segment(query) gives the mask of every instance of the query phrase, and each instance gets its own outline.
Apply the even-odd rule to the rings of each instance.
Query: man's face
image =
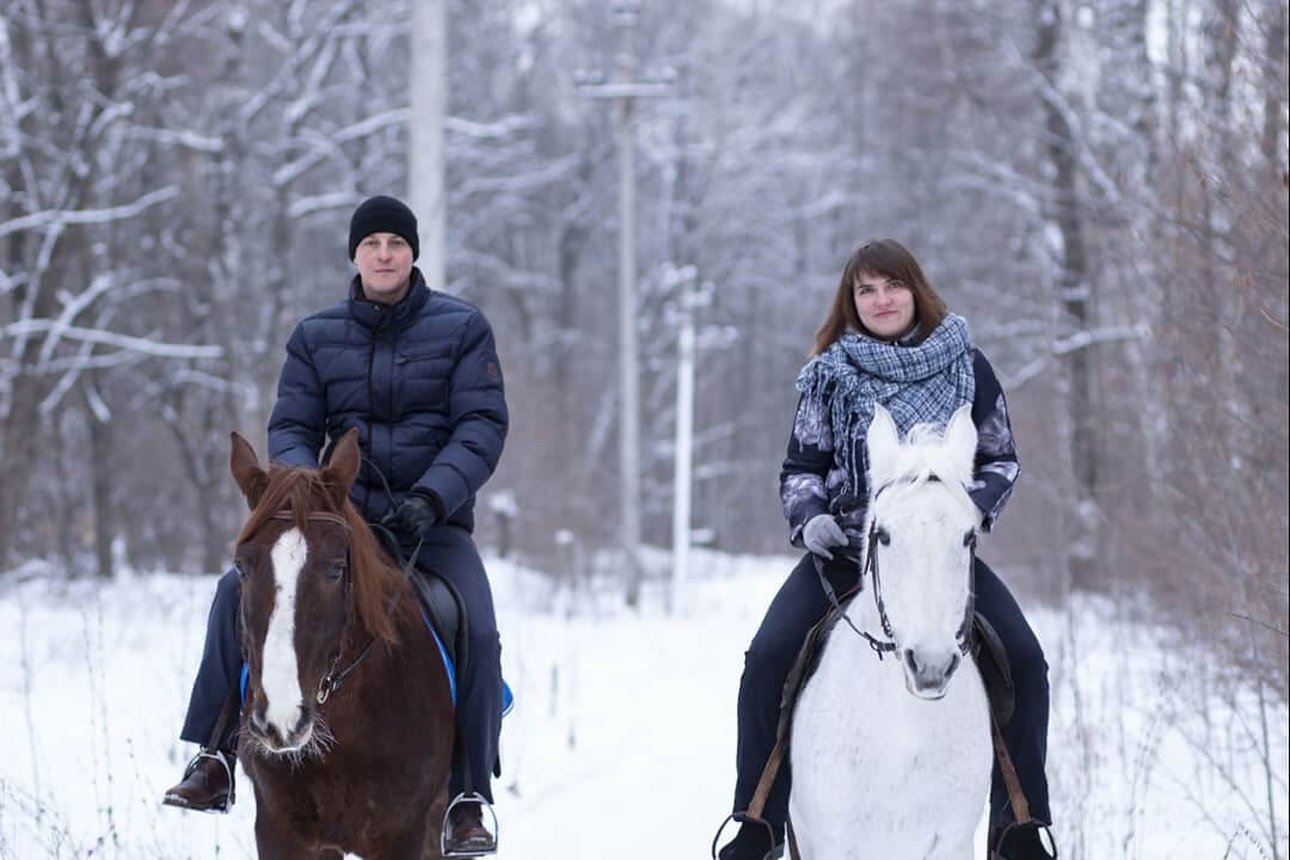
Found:
[[[413,260],[412,248],[401,236],[391,233],[379,232],[370,234],[359,242],[354,257],[365,297],[371,301],[386,304],[394,304],[404,297],[408,291]]]

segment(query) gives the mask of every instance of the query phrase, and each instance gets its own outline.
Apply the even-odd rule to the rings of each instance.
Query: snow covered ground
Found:
[[[518,695],[518,708],[505,720],[497,810],[502,826],[500,860],[702,859],[727,808],[733,779],[734,705],[744,649],[791,559],[699,554],[685,612],[676,618],[663,612],[661,594],[648,590],[640,612],[626,611],[615,593],[588,584],[578,594],[554,587],[550,578],[500,561],[490,561],[503,635],[505,673]],[[253,799],[245,781],[236,809],[228,817],[191,814],[159,806],[160,793],[176,780],[192,749],[175,740],[198,655],[214,578],[135,574],[105,585],[9,577],[0,589],[0,858],[253,858]],[[1059,610],[1027,608],[1049,652],[1054,693],[1050,773],[1063,858],[1159,860],[1287,857],[1287,712],[1245,685],[1218,689],[1198,671],[1195,689],[1187,682],[1189,660],[1215,661],[1214,655],[1194,654],[1159,630],[1123,622],[1109,604],[1084,597]]]

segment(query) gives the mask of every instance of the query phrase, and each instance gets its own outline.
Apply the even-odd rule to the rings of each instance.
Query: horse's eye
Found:
[[[342,562],[332,564],[328,569],[326,576],[330,581],[340,581],[344,578],[346,570],[346,565]]]
[[[247,568],[239,561],[234,561],[234,568],[239,579],[243,581],[247,579],[248,575]]]
[[[880,528],[876,530],[875,535],[880,544],[886,546],[890,544],[891,540],[890,534],[884,529]]]

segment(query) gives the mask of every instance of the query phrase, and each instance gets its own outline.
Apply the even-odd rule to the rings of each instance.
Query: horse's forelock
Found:
[[[949,449],[942,445],[943,429],[934,424],[920,423],[912,428],[883,465],[883,474],[886,479],[885,487],[898,483],[909,484],[922,484],[933,476],[948,483],[961,486],[970,481],[973,464],[960,462]],[[877,492],[882,487],[870,486],[871,493]]]
[[[319,470],[275,465],[270,468],[268,484],[258,504],[247,520],[237,538],[239,544],[251,539],[265,523],[283,511],[290,511],[296,527],[305,533],[309,513],[323,512],[341,516],[348,527],[350,563],[354,594],[354,609],[361,623],[372,635],[392,645],[397,643],[399,626],[416,615],[416,601],[404,595],[395,596],[399,591],[408,589],[402,573],[391,564],[373,536],[370,528],[349,500],[345,499],[338,510]]]
[[[898,484],[914,484],[926,482],[932,475],[938,474],[937,468],[940,464],[935,456],[936,450],[931,447],[917,447],[903,444],[894,451],[883,465],[883,470],[886,477],[885,488]],[[870,492],[876,492],[884,487],[873,486]]]
[[[904,445],[918,446],[927,445],[940,442],[943,434],[943,429],[934,423],[925,422],[914,425],[902,440]]]
[[[268,521],[284,510],[293,513],[294,525],[303,532],[305,528],[308,512],[321,510],[337,513],[329,502],[326,490],[318,472],[310,469],[273,465],[269,471],[268,483],[257,505],[244,524],[236,540],[238,544],[247,541]]]

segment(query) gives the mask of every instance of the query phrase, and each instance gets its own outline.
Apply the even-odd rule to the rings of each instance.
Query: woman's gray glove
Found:
[[[829,560],[833,559],[832,549],[848,545],[848,538],[833,516],[827,513],[816,515],[807,522],[802,533],[803,544],[808,551]]]

